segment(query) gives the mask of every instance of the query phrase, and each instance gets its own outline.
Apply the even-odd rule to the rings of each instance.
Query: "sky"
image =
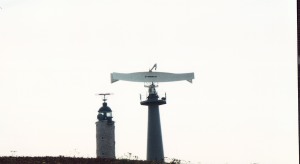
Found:
[[[265,164],[298,164],[297,71],[296,1],[286,0],[160,0],[22,0],[0,0],[0,156],[57,156],[96,157],[96,124],[98,111],[102,104],[102,99],[97,93],[113,93],[108,99],[108,105],[112,108],[115,122],[116,144],[116,158],[125,158],[129,152],[143,160],[146,160],[147,122],[147,107],[140,105],[139,93],[144,99],[148,89],[141,83],[120,81],[110,84],[110,73],[115,72],[126,73],[147,71],[157,62],[157,71],[179,73],[195,72],[195,78],[192,84],[185,81],[169,83],[159,83],[157,90],[162,97],[167,92],[167,104],[160,107],[160,113],[165,157],[179,159],[198,164],[248,164],[252,163]]]

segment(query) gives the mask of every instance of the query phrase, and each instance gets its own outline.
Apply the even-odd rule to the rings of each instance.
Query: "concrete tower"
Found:
[[[112,119],[112,110],[108,107],[106,102],[105,95],[110,95],[108,94],[98,94],[100,95],[104,95],[103,104],[103,106],[99,109],[98,114],[97,116],[98,120],[96,123],[96,141],[97,147],[96,152],[97,158],[115,158],[115,127],[114,122]]]
[[[145,105],[148,106],[148,120],[147,149],[147,160],[154,161],[164,161],[164,156],[163,145],[161,127],[160,120],[159,105],[167,104],[166,103],[166,97],[164,97],[160,100],[157,98],[159,98],[155,89],[155,85],[153,83],[149,86],[149,96],[148,96],[146,101],[141,101],[141,105]]]

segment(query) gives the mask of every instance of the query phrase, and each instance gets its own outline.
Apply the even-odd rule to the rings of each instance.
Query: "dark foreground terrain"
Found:
[[[0,157],[0,164],[100,164],[149,164],[158,164],[162,162],[148,161],[135,160],[121,159],[110,159],[90,158],[77,158],[58,156],[60,157],[49,157],[45,156],[47,157]]]

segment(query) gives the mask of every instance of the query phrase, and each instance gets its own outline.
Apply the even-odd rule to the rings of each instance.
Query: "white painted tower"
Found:
[[[103,101],[103,106],[99,109],[97,118],[98,120],[96,123],[96,146],[97,144],[96,152],[97,158],[115,158],[115,127],[114,123],[115,123],[112,119],[112,111],[107,105],[106,101],[105,96],[111,94],[104,93],[106,94],[98,94],[104,96]]]

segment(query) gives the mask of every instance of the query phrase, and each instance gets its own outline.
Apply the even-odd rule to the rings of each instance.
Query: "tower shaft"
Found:
[[[151,160],[150,161],[154,160],[158,161],[162,161],[164,160],[164,156],[163,145],[161,128],[160,119],[159,106],[157,105],[149,105],[148,108],[148,127],[147,146],[147,160]]]
[[[154,86],[153,84],[149,86],[149,96],[148,96],[146,101],[142,101],[140,105],[144,105],[148,106],[148,124],[147,145],[147,160],[152,161],[164,161],[164,155],[163,146],[162,135],[160,119],[159,106],[160,105],[166,104],[166,100],[165,98],[160,100],[157,98],[159,98],[157,94],[155,88],[155,84]]]

